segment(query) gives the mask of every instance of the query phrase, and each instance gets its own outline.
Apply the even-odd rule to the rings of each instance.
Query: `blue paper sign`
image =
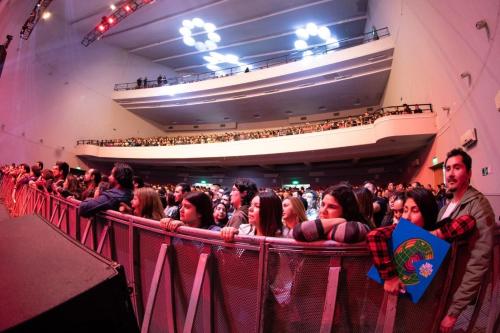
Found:
[[[427,231],[413,224],[409,221],[401,218],[392,235],[389,246],[391,250],[393,259],[399,278],[404,285],[407,293],[414,304],[418,302],[433,279],[442,263],[450,247],[449,243],[431,234]],[[384,283],[375,266],[371,266],[367,276],[379,283]]]

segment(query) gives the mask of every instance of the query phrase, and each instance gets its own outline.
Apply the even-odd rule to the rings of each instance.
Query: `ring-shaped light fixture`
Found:
[[[196,17],[191,20],[186,19],[182,21],[182,26],[179,28],[179,32],[183,38],[183,42],[188,46],[194,46],[197,50],[201,52],[209,50],[214,50],[218,48],[217,43],[219,43],[221,39],[219,34],[215,33],[216,27],[213,23],[207,22],[200,18]],[[195,34],[200,34],[196,31],[193,34],[193,30],[203,30],[201,35],[206,37],[203,41],[196,38]]]

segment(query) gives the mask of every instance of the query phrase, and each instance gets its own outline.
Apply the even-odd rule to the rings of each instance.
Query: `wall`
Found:
[[[478,135],[478,144],[468,151],[473,159],[472,184],[490,197],[495,204],[497,213],[500,212],[500,184],[499,177],[500,147],[497,133],[500,126],[500,115],[495,106],[495,98],[500,86],[500,52],[499,27],[500,0],[483,0],[479,1],[457,0],[438,1],[426,0],[415,1],[401,0],[379,0],[370,2],[368,26],[388,26],[395,40],[395,49],[393,67],[383,101],[382,106],[422,100],[431,101],[437,113],[438,134],[434,145],[423,161],[421,171],[413,177],[430,183],[428,168],[431,164],[432,157],[437,156],[440,162],[444,160],[447,151],[460,145],[460,137],[467,129],[476,128]],[[488,39],[484,29],[476,30],[476,22],[484,19],[489,24],[490,38]],[[492,171],[488,176],[481,176],[481,169],[488,165]],[[471,82],[460,76],[466,72],[471,73]]]
[[[42,160],[48,165],[59,159],[69,161],[71,166],[83,165],[72,152],[72,147],[76,144],[76,140],[89,137],[98,138],[162,135],[164,131],[120,107],[110,97],[115,83],[144,75],[155,77],[160,73],[172,74],[171,70],[165,67],[97,41],[85,49],[80,43],[84,33],[75,30],[63,20],[62,13],[54,13],[49,21],[40,20],[27,41],[18,39],[20,29],[31,11],[34,2],[18,1],[2,1],[0,8],[0,43],[6,34],[14,35],[14,39],[8,49],[8,54],[0,82],[0,164],[14,162]]]

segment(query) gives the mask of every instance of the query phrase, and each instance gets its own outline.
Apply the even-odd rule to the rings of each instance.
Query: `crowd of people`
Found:
[[[387,292],[398,294],[404,287],[397,274],[390,250],[390,238],[401,217],[441,238],[450,241],[473,234],[470,255],[462,281],[441,324],[441,332],[450,332],[459,315],[476,295],[484,275],[488,271],[492,253],[495,222],[493,211],[487,199],[470,185],[472,159],[462,149],[454,149],[448,153],[445,164],[447,185],[441,184],[438,189],[415,182],[407,185],[390,183],[385,186],[377,186],[369,180],[357,186],[344,182],[325,188],[314,189],[295,188],[283,189],[259,188],[251,179],[236,179],[230,189],[216,184],[206,187],[193,187],[186,183],[162,186],[145,185],[141,178],[135,176],[131,167],[123,163],[116,163],[108,178],[96,169],[90,169],[80,178],[70,175],[68,163],[58,162],[50,169],[44,169],[42,163],[3,166],[0,170],[3,177],[12,177],[15,181],[14,192],[23,186],[32,186],[42,191],[73,200],[80,200],[80,216],[90,217],[101,211],[111,209],[140,217],[159,221],[160,227],[175,233],[179,227],[203,228],[220,234],[221,238],[228,242],[234,242],[236,235],[286,237],[305,242],[320,240],[334,240],[341,243],[355,243],[366,242],[374,263],[384,281],[384,288]]]
[[[402,104],[404,105],[388,108],[382,108],[372,112],[366,112],[358,116],[350,116],[346,118],[339,118],[304,124],[293,126],[270,129],[263,129],[240,132],[230,132],[206,134],[179,136],[138,137],[134,137],[123,139],[101,140],[79,140],[76,144],[91,144],[108,147],[126,147],[149,146],[163,146],[214,143],[257,139],[293,135],[316,132],[328,131],[336,129],[372,124],[377,119],[385,116],[394,115],[424,113],[418,104],[412,105]]]

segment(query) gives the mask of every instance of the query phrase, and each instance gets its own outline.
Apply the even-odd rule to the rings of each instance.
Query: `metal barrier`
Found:
[[[408,298],[385,295],[381,286],[368,279],[366,274],[372,263],[365,244],[346,245],[330,241],[311,243],[302,243],[287,239],[260,237],[237,236],[235,243],[224,243],[216,232],[180,226],[178,233],[170,233],[160,229],[158,222],[110,211],[98,215],[92,219],[81,218],[78,213],[78,202],[55,197],[34,189],[27,188],[15,198],[21,214],[35,213],[100,254],[124,266],[136,315],[143,332],[271,332],[437,332],[452,294],[461,278],[466,261],[462,259],[468,250],[465,242],[452,245],[452,250],[429,289],[418,304],[411,303]],[[476,302],[460,317],[457,326],[467,331],[495,332],[499,329],[500,231],[496,231],[492,271],[485,280]],[[9,200],[12,180],[3,179],[0,186],[0,199]]]

